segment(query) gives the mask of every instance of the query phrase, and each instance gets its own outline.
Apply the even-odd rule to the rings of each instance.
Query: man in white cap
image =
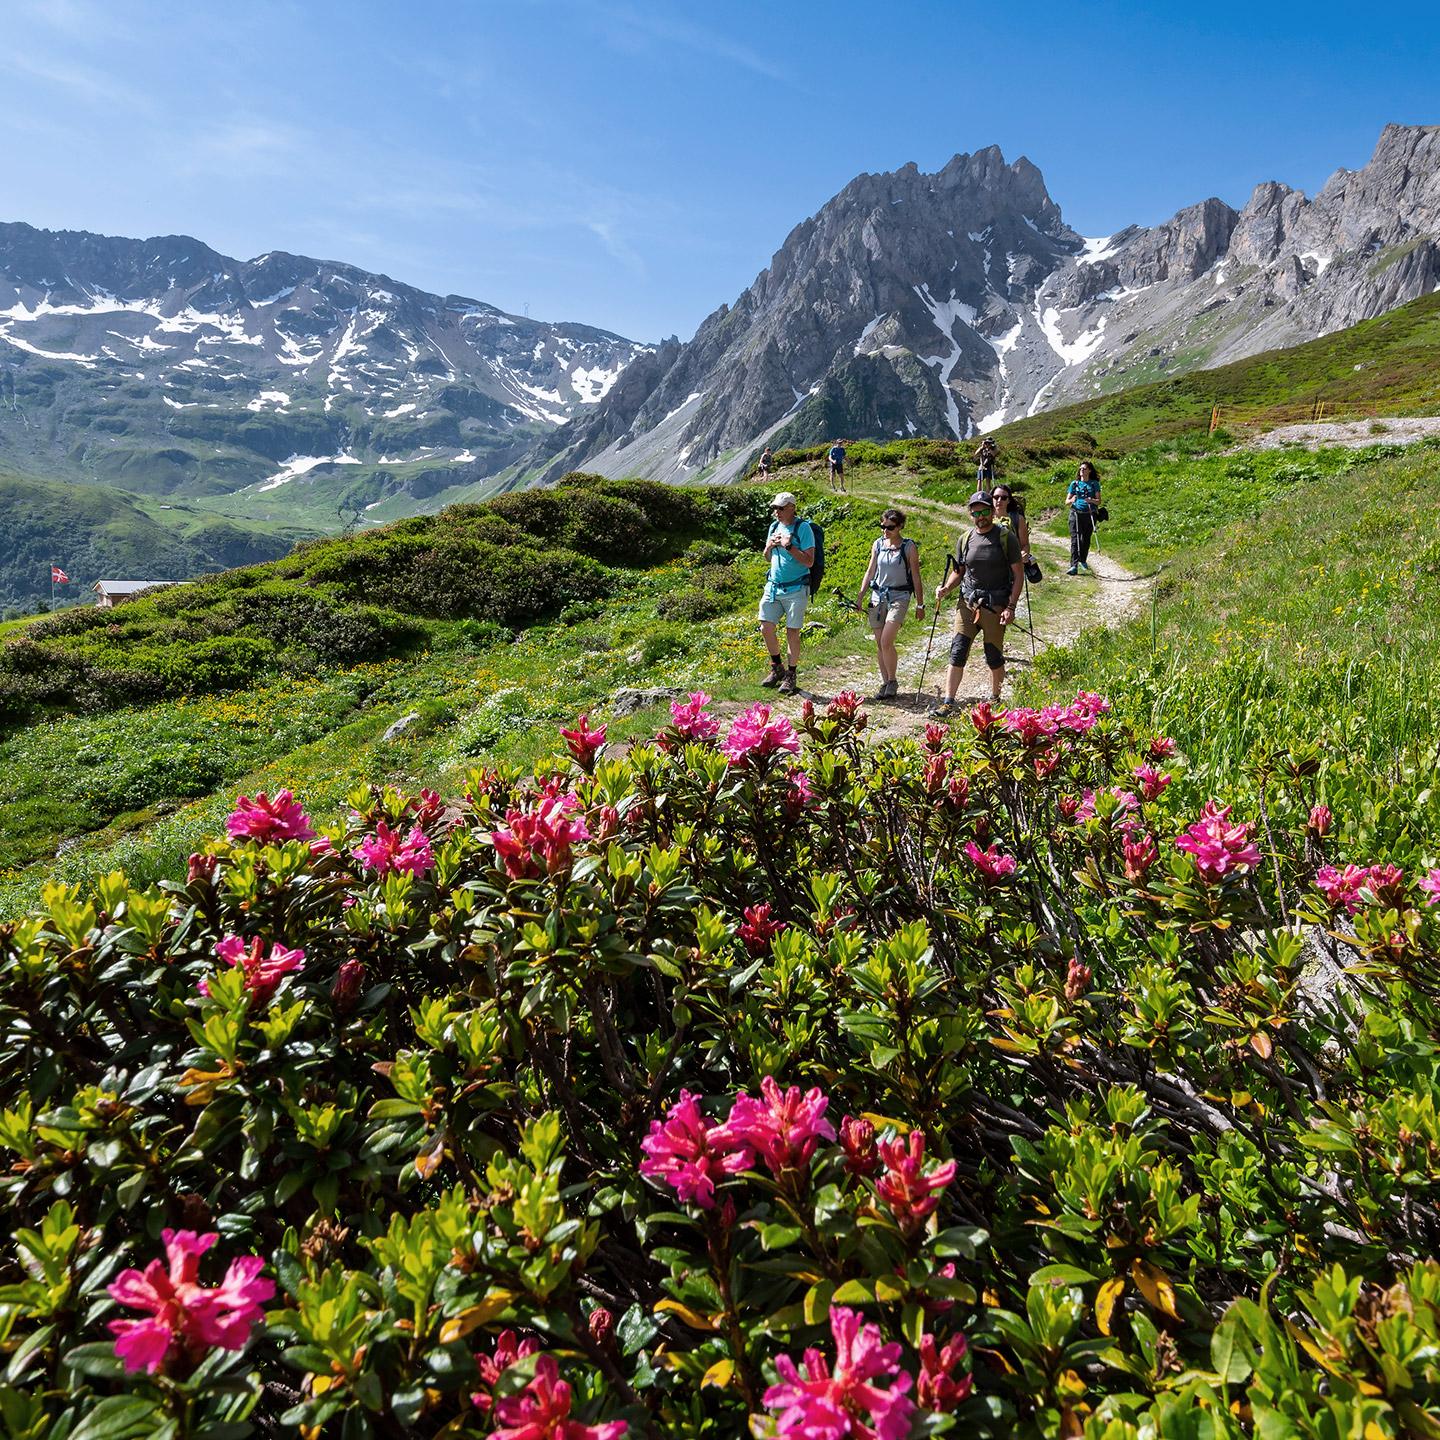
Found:
[[[794,695],[797,689],[796,676],[804,618],[810,597],[809,572],[814,561],[815,545],[814,532],[808,520],[797,520],[797,502],[794,494],[780,491],[771,501],[773,516],[763,553],[769,558],[770,570],[757,613],[771,663],[771,673],[760,683],[767,688],[778,687],[781,694]],[[777,626],[785,621],[788,667],[782,658]]]

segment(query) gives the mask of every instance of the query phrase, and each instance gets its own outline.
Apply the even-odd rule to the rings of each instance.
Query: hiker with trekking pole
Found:
[[[990,671],[992,699],[999,700],[1005,676],[1004,640],[1006,627],[1013,621],[1026,578],[1019,541],[1012,531],[995,524],[992,494],[979,490],[971,496],[967,506],[975,529],[959,538],[954,557],[955,569],[936,592],[937,603],[958,586],[961,592],[961,604],[957,607],[944,702],[934,711],[938,718],[949,718],[960,711],[956,699],[974,638],[981,634],[985,662]]]
[[[913,597],[917,619],[922,621],[925,607],[923,583],[917,542],[903,535],[906,517],[903,511],[891,508],[884,511],[879,523],[882,535],[873,542],[868,565],[861,583],[855,609],[866,614],[876,642],[881,684],[871,699],[878,701],[895,697],[898,690],[898,665],[897,636],[905,621]]]
[[[819,585],[819,573],[823,573],[823,560],[817,568],[817,528],[809,520],[797,518],[797,498],[792,492],[779,492],[771,501],[772,519],[763,551],[769,562],[769,572],[759,606],[758,617],[771,665],[770,674],[759,683],[766,688],[778,688],[780,693],[793,696],[797,691],[796,675],[805,615],[813,588]],[[788,665],[782,658],[777,626],[784,620]]]
[[[984,490],[994,481],[995,465],[998,454],[998,448],[993,439],[986,437],[974,453],[973,458],[977,468],[976,482],[979,489]]]

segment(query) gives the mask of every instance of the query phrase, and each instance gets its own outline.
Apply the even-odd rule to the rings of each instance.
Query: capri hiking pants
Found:
[[[998,611],[969,603],[963,598],[956,612],[950,651],[950,664],[962,668],[967,661],[973,641],[977,634],[981,634],[986,665],[994,671],[1004,666],[1004,638],[1006,626],[1001,622]]]
[[[1069,513],[1070,553],[1071,564],[1086,563],[1095,527],[1094,513],[1089,510],[1078,510],[1072,507]]]

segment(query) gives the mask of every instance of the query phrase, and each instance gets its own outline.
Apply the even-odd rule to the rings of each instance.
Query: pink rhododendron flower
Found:
[[[967,1353],[968,1343],[963,1333],[952,1336],[942,1348],[937,1347],[936,1337],[927,1333],[922,1335],[919,1350],[922,1368],[918,1378],[916,1393],[920,1406],[933,1411],[947,1413],[967,1398],[972,1388],[972,1377],[968,1374],[955,1374],[956,1368]]]
[[[990,701],[982,701],[970,711],[970,720],[976,732],[982,734],[989,730],[995,722],[996,717]]]
[[[1176,847],[1194,856],[1199,876],[1208,884],[1217,884],[1228,875],[1245,872],[1261,862],[1261,853],[1251,838],[1252,823],[1230,821],[1230,807],[1222,807],[1210,800],[1202,809],[1201,818],[1189,826],[1176,840]]]
[[[1428,897],[1424,903],[1432,906],[1440,903],[1440,868],[1432,868],[1419,883],[1419,888]]]
[[[1168,737],[1153,737],[1148,746],[1148,755],[1152,761],[1162,761],[1173,756],[1177,750],[1176,742]]]
[[[722,1129],[729,1143],[749,1146],[760,1155],[774,1174],[807,1165],[821,1139],[836,1140],[833,1124],[824,1117],[829,1101],[817,1086],[805,1093],[794,1085],[783,1091],[770,1075],[761,1080],[761,1099],[742,1093],[736,1095],[730,1113]]]
[[[584,817],[572,813],[579,802],[574,795],[557,793],[542,797],[534,810],[507,809],[506,827],[491,833],[491,839],[511,878],[517,879],[533,877],[543,872],[557,873],[569,867],[572,856],[572,845],[590,837]]]
[[[560,729],[559,734],[566,743],[570,753],[582,770],[588,774],[592,772],[595,760],[606,739],[607,727],[603,724],[593,730],[590,726],[588,714],[581,714],[573,730]]]
[[[1141,798],[1147,802],[1154,801],[1171,782],[1172,777],[1167,773],[1161,773],[1151,764],[1143,763],[1134,768],[1133,775],[1140,788]]]
[[[847,689],[834,696],[828,705],[826,711],[827,718],[852,718],[859,712],[862,700],[856,691]]]
[[[846,1168],[854,1175],[867,1176],[876,1172],[882,1164],[875,1140],[875,1130],[873,1124],[862,1117],[848,1116],[841,1121],[839,1140],[844,1151]]]
[[[696,1095],[683,1089],[663,1120],[654,1120],[641,1144],[644,1157],[639,1164],[640,1175],[669,1184],[681,1201],[696,1204],[706,1210],[714,1208],[716,1183],[755,1165],[754,1149],[717,1125],[712,1125],[701,1112]]]
[[[1403,871],[1396,865],[1387,862],[1369,866],[1366,871],[1365,890],[1376,903],[1395,908],[1403,907],[1405,900]]]
[[[883,1343],[878,1325],[862,1323],[862,1316],[846,1307],[832,1306],[829,1317],[836,1350],[833,1367],[814,1346],[803,1352],[803,1372],[789,1356],[780,1355],[774,1364],[780,1381],[766,1390],[763,1403],[777,1413],[775,1434],[813,1440],[838,1440],[849,1435],[864,1440],[905,1440],[915,1407],[908,1394],[914,1379],[900,1369],[900,1343]]]
[[[377,824],[374,835],[365,837],[352,853],[366,869],[377,876],[395,872],[406,872],[417,878],[422,877],[435,867],[435,859],[429,840],[417,825],[402,839],[398,829],[392,830],[384,820]]]
[[[276,1290],[272,1282],[259,1277],[265,1263],[260,1255],[233,1259],[219,1288],[205,1288],[198,1282],[199,1259],[218,1241],[218,1234],[162,1230],[168,1265],[153,1259],[144,1271],[127,1268],[107,1287],[111,1297],[123,1305],[149,1313],[146,1319],[119,1319],[109,1322],[117,1355],[127,1372],[157,1373],[176,1359],[195,1364],[213,1347],[240,1351]]]
[[[316,833],[309,818],[288,789],[280,792],[272,799],[260,792],[252,799],[242,795],[237,798],[235,810],[226,818],[226,829],[232,840],[250,839],[265,845],[291,840],[310,840]]]
[[[1062,819],[1066,821],[1073,821],[1077,819],[1081,802],[1079,798],[1070,795],[1060,796],[1057,802],[1057,807]]]
[[[1146,832],[1136,837],[1132,834],[1123,841],[1124,873],[1127,879],[1136,884],[1142,883],[1146,878],[1150,869],[1158,858],[1158,846],[1154,838]]]
[[[947,788],[947,797],[950,803],[957,808],[964,808],[968,803],[970,788],[968,778],[963,774],[956,773],[950,776]]]
[[[879,1148],[886,1172],[875,1182],[877,1192],[886,1203],[905,1234],[912,1235],[939,1204],[939,1192],[952,1182],[957,1167],[953,1160],[940,1164],[928,1173],[924,1170],[925,1136],[922,1130],[914,1129],[905,1138],[881,1141]]]
[[[995,882],[1014,874],[1018,864],[1014,857],[1000,853],[997,845],[993,844],[983,851],[973,840],[965,843],[964,852],[971,862],[987,882]]]
[[[924,731],[924,748],[931,752],[937,752],[944,748],[949,738],[949,728],[934,722],[927,722]]]
[[[1319,837],[1323,838],[1331,830],[1333,817],[1331,810],[1323,804],[1316,804],[1310,811],[1306,828]]]
[[[670,707],[673,725],[679,734],[687,740],[700,742],[712,740],[718,735],[721,723],[718,717],[707,711],[711,698],[705,691],[690,692],[687,702],[672,701]]]
[[[272,946],[268,956],[263,955],[264,944],[259,936],[248,942],[235,935],[229,935],[218,941],[215,947],[215,956],[231,965],[243,967],[245,987],[257,1009],[266,1005],[276,992],[283,977],[302,968],[305,956],[304,949],[289,950],[277,944]],[[196,987],[202,995],[209,996],[209,985],[203,978]]]
[[[786,792],[782,803],[788,816],[794,819],[814,803],[813,791],[807,774],[797,766],[785,771]]]
[[[1030,746],[1054,734],[1058,728],[1058,721],[1054,713],[1047,707],[1047,711],[1039,711],[1029,708],[1017,707],[1005,711],[1001,717],[1002,727],[1016,734],[1024,745]]]
[[[786,928],[785,922],[772,918],[772,908],[769,902],[763,902],[759,905],[746,907],[741,925],[738,932],[748,951],[753,957],[766,952],[775,936]]]
[[[627,1421],[617,1420],[597,1425],[588,1425],[570,1418],[572,1394],[570,1385],[559,1378],[558,1364],[552,1355],[542,1354],[536,1362],[535,1374],[526,1388],[517,1394],[496,1398],[494,1406],[497,1427],[492,1433],[492,1440],[619,1440],[628,1430]]]
[[[1072,957],[1069,962],[1064,992],[1067,1000],[1073,1003],[1083,995],[1088,987],[1093,975],[1091,967],[1085,965],[1076,957]]]
[[[1343,869],[1330,865],[1322,866],[1316,875],[1316,884],[1333,910],[1343,908],[1353,917],[1364,906],[1360,897],[1368,876],[1367,869],[1348,863]]]
[[[507,1329],[500,1334],[491,1355],[477,1354],[476,1359],[481,1388],[471,1395],[472,1404],[486,1414],[492,1409],[494,1401],[493,1390],[502,1373],[518,1360],[537,1352],[540,1348],[538,1340],[533,1335],[518,1341],[515,1330]]]
[[[757,702],[735,718],[721,748],[732,765],[757,764],[773,755],[781,753],[797,754],[800,749],[800,741],[788,719],[782,715],[773,715],[769,705]]]

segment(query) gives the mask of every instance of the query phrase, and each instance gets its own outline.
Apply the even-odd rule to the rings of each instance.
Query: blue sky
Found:
[[[1300,4],[971,3],[924,0],[674,4],[645,0],[193,0],[5,0],[0,33],[0,218],[122,234],[188,233],[242,259],[275,247],[351,262],[435,291],[466,294],[541,318],[588,321],[640,339],[690,334],[703,316],[747,286],[792,229],[856,174],[917,162],[924,170],[991,143],[1036,162],[1069,223],[1087,236],[1159,220],[1212,193],[1240,205],[1256,182],[1274,177],[1313,192],[1336,167],[1363,165],[1384,122],[1440,123],[1440,35],[1432,4],[1395,0],[1365,16],[1329,0]]]

